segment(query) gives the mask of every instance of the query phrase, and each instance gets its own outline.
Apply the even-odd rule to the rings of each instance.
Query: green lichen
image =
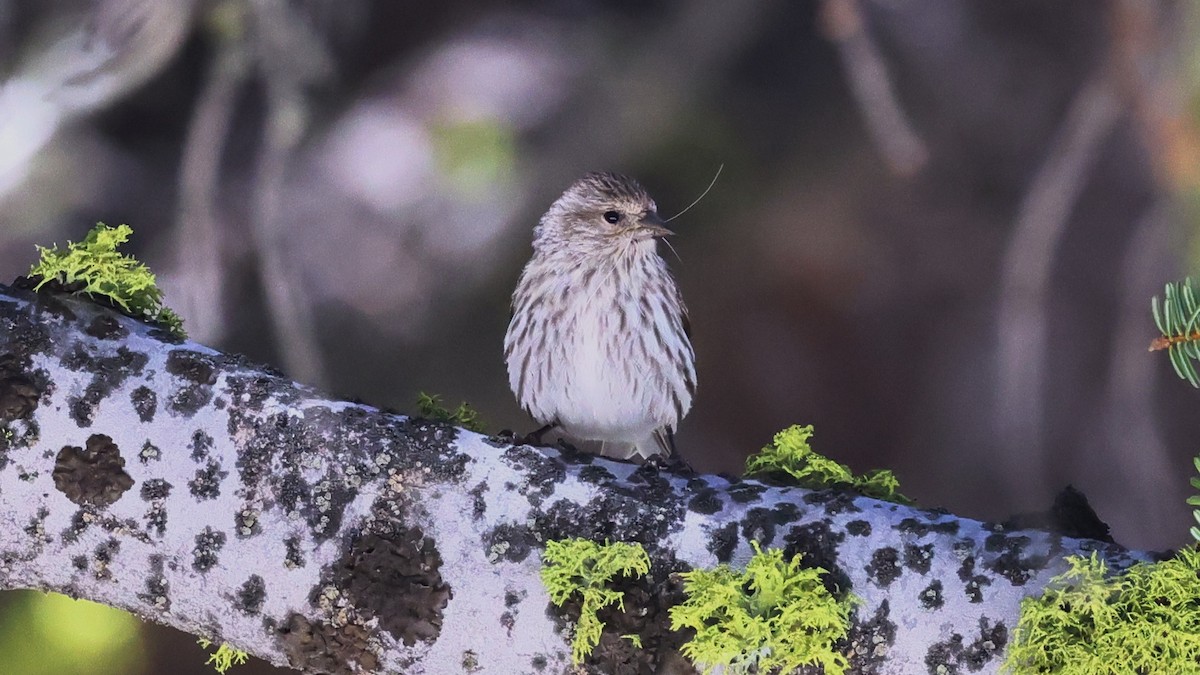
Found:
[[[215,652],[209,655],[206,665],[211,665],[216,671],[222,675],[235,665],[241,665],[246,663],[248,659],[247,652],[234,648],[227,643],[222,643]],[[212,646],[212,642],[201,637],[197,642],[203,649],[207,650]]]
[[[849,665],[845,655],[835,650],[835,644],[848,635],[850,613],[857,600],[853,595],[839,601],[825,587],[821,578],[828,572],[820,568],[801,568],[799,555],[786,562],[780,549],[762,551],[756,542],[752,542],[755,553],[742,573],[722,564],[712,570],[695,570],[682,574],[687,601],[670,609],[672,630],[695,629],[696,636],[680,649],[705,675],[721,667],[727,673],[750,673],[789,672],[802,666],[821,666],[825,675],[841,675]]]
[[[608,587],[617,576],[630,577],[645,575],[649,570],[649,558],[642,545],[634,543],[610,543],[600,544],[586,539],[548,540],[543,556],[542,580],[553,603],[560,607],[576,594],[581,600],[580,614],[572,644],[572,659],[575,664],[582,663],[600,641],[604,625],[597,612],[615,602],[624,612],[623,593]]]
[[[185,337],[182,321],[176,313],[162,305],[162,294],[156,283],[155,276],[146,265],[130,256],[117,252],[117,248],[126,242],[132,234],[132,230],[127,224],[111,228],[99,222],[80,243],[68,242],[66,248],[37,246],[40,260],[31,266],[29,276],[41,278],[33,290],[38,290],[48,283],[55,282],[65,287],[90,296],[104,298],[130,316],[160,325],[172,334],[181,338]]]
[[[468,429],[477,433],[484,433],[484,426],[476,411],[463,401],[456,409],[450,410],[442,405],[440,396],[420,392],[417,401],[420,416],[434,421],[443,422]]]
[[[1186,548],[1170,559],[1155,563],[1137,563],[1121,574],[1110,575],[1106,563],[1094,552],[1088,557],[1068,556],[1069,570],[1052,579],[1041,596],[1025,598],[1003,668],[1014,674],[1101,675],[1168,673],[1200,673],[1200,555],[1195,548]]]
[[[802,486],[814,489],[844,488],[856,491],[873,498],[905,504],[913,504],[911,500],[898,492],[900,482],[890,470],[873,470],[856,477],[847,466],[812,451],[809,441],[814,432],[812,425],[803,426],[794,425],[774,435],[773,443],[747,458],[744,475],[785,475]]]

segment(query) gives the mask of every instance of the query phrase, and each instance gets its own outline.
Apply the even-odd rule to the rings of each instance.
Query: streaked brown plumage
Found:
[[[691,405],[695,389],[694,353],[689,340],[686,309],[668,267],[656,249],[656,240],[671,234],[658,216],[655,203],[640,184],[630,178],[610,173],[590,173],[574,183],[553,203],[534,230],[533,253],[513,294],[513,315],[504,342],[511,389],[522,406],[538,423],[556,426],[573,441],[599,441],[599,453],[620,458],[672,453],[674,430]]]

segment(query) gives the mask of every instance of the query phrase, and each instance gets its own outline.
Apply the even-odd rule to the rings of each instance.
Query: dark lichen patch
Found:
[[[157,394],[149,388],[143,385],[136,388],[131,394],[131,403],[140,420],[145,423],[153,422],[157,408]]]
[[[45,308],[41,306],[40,295],[29,292],[16,293],[34,304],[24,307],[14,302],[0,302],[0,324],[5,328],[0,333],[0,343],[6,351],[13,353],[17,360],[28,365],[30,355],[45,352],[50,344],[49,330],[37,315]]]
[[[705,515],[711,515],[716,513],[721,510],[723,504],[716,490],[709,488],[705,488],[696,492],[688,502],[687,507],[690,511]]]
[[[249,375],[234,374],[226,376],[225,387],[231,402],[231,410],[238,410],[246,412],[261,412],[268,400],[274,399],[283,404],[291,404],[299,400],[300,392],[291,382],[277,375],[256,373]],[[270,370],[269,368],[250,365],[251,370]],[[235,417],[231,417],[230,424],[241,423]],[[232,366],[240,365],[232,362]],[[227,359],[234,358],[227,355]]]
[[[234,530],[239,539],[255,536],[262,533],[262,527],[259,521],[259,513],[257,509],[247,506],[245,506],[234,513]]]
[[[480,520],[486,513],[487,504],[484,495],[489,489],[486,481],[481,481],[467,493],[472,497],[472,519],[476,521]]]
[[[686,512],[682,498],[674,492],[670,482],[644,473],[641,485],[614,484],[586,503],[580,504],[567,500],[556,501],[544,510],[535,509],[532,514],[533,529],[538,541],[582,537],[597,541],[635,541],[647,544],[656,544],[678,527]]]
[[[168,513],[165,507],[165,501],[172,489],[172,485],[164,479],[157,478],[144,481],[141,490],[141,498],[151,504],[144,517],[146,530],[155,532],[160,536],[165,534]]]
[[[226,543],[227,537],[224,532],[214,530],[210,527],[207,527],[195,537],[195,545],[193,551],[193,561],[192,566],[195,571],[202,573],[209,571],[218,563],[220,551]]]
[[[535,547],[540,546],[540,542],[528,526],[521,524],[501,523],[483,534],[482,541],[488,560],[494,562],[502,560],[513,563],[523,562],[529,555]]]
[[[218,378],[214,357],[187,349],[176,349],[169,353],[166,360],[166,371],[184,382],[168,396],[166,407],[169,412],[180,417],[190,418],[202,407],[209,403],[213,396],[213,386]]]
[[[297,419],[286,413],[276,413],[260,419],[244,416],[236,410],[231,410],[229,434],[235,438],[241,437],[248,428],[252,433],[237,448],[236,466],[241,484],[248,486],[257,485],[270,471],[272,463],[277,455],[287,453],[287,459],[300,460],[300,451],[315,447],[320,440]],[[293,468],[299,466],[299,461],[290,462],[285,460],[282,464]],[[239,424],[232,423],[234,419],[240,420]]]
[[[65,528],[61,534],[62,541],[68,544],[74,544],[79,538],[90,526],[89,514],[82,509],[79,509],[72,515],[70,524]]]
[[[145,353],[132,351],[124,345],[117,348],[113,354],[104,356],[91,353],[85,345],[77,341],[60,360],[61,365],[68,370],[89,374],[91,379],[81,396],[70,396],[67,400],[70,416],[81,427],[89,427],[102,400],[111,394],[113,390],[123,385],[128,377],[141,375],[149,357]]]
[[[97,545],[93,552],[92,561],[93,578],[97,580],[112,580],[112,575],[109,566],[121,549],[120,542],[114,538],[110,538]]]
[[[980,604],[983,600],[983,588],[990,585],[991,581],[987,576],[980,574],[975,574],[976,556],[967,554],[963,559],[958,572],[959,579],[964,583],[964,590],[970,602]]]
[[[90,336],[102,340],[116,340],[124,338],[129,334],[128,330],[124,328],[116,318],[108,314],[97,314],[87,325],[83,332]]]
[[[530,663],[534,670],[542,673],[548,665],[548,660],[546,656],[539,654],[532,657]]]
[[[216,367],[212,357],[196,351],[184,349],[175,349],[168,353],[165,366],[168,373],[194,384],[210,386],[216,383]]]
[[[847,533],[853,536],[869,536],[872,530],[870,522],[860,519],[858,520],[853,520],[846,524],[846,529]]]
[[[837,515],[843,513],[857,513],[863,511],[854,501],[862,495],[849,491],[837,489],[812,491],[804,495],[803,500],[806,504],[823,507],[827,515]]]
[[[579,480],[583,482],[595,485],[601,485],[616,480],[615,475],[604,466],[596,464],[581,467],[578,471]]]
[[[928,672],[932,675],[958,675],[963,672],[979,672],[1003,651],[1008,639],[1006,626],[1002,621],[992,624],[988,618],[982,617],[979,621],[980,630],[978,637],[969,644],[964,644],[964,636],[955,632],[946,640],[932,644],[926,654],[925,662]]]
[[[315,538],[319,541],[329,538],[339,533],[345,509],[353,500],[357,494],[357,490],[348,486],[340,476],[330,474],[312,486],[311,503],[305,510],[306,520],[311,529]]]
[[[765,548],[770,547],[774,540],[777,527],[783,525],[794,523],[799,516],[798,507],[789,503],[780,503],[769,509],[761,507],[750,508],[740,522],[742,535],[745,539],[758,541]]]
[[[305,566],[305,560],[301,543],[299,537],[294,536],[285,539],[285,557],[284,564],[286,568],[291,569],[301,568]]]
[[[744,504],[760,500],[763,493],[767,491],[767,487],[761,484],[741,481],[731,484],[727,489],[726,493],[735,503]]]
[[[1022,553],[1030,544],[1030,537],[1019,535],[1007,535],[998,533],[989,536],[985,541],[985,551],[1001,553],[984,563],[984,567],[1007,579],[1015,586],[1023,586],[1037,572],[1045,568],[1050,558],[1044,555],[1034,555],[1022,558]]]
[[[186,339],[184,336],[178,335],[168,330],[156,327],[152,327],[146,333],[147,336],[165,344],[178,345],[185,343]]]
[[[120,519],[103,512],[98,512],[89,508],[88,519],[105,531],[119,536],[131,538],[144,544],[152,544],[152,539],[138,529],[138,521],[133,518],[126,518]]]
[[[921,590],[918,596],[918,601],[922,608],[929,610],[934,610],[939,609],[944,605],[943,586],[941,581],[934,579],[928,586]]]
[[[34,540],[34,546],[49,542],[50,538],[46,536],[45,527],[45,519],[49,516],[50,512],[46,507],[40,507],[33,518],[32,517],[23,531]]]
[[[918,574],[925,574],[929,572],[934,555],[934,548],[933,544],[920,545],[908,544],[904,548],[904,565]]]
[[[188,481],[189,489],[192,495],[199,501],[214,499],[220,495],[220,483],[229,473],[221,470],[219,464],[209,459],[207,465],[197,470],[193,479]]]
[[[212,400],[212,388],[208,386],[190,384],[174,390],[168,397],[166,407],[169,412],[179,417],[190,418]]]
[[[275,629],[291,667],[306,672],[320,672],[335,675],[351,675],[364,672],[376,672],[379,666],[379,658],[371,644],[369,632],[363,627],[353,623],[337,626],[322,621],[314,623],[298,613],[291,613],[280,627]]]
[[[311,489],[297,469],[285,473],[279,477],[278,486],[276,490],[277,502],[287,515],[295,513],[311,500]]]
[[[504,602],[506,609],[500,616],[499,621],[502,627],[510,637],[515,624],[516,618],[519,613],[519,605],[526,595],[524,591],[518,593],[510,590],[505,592]]]
[[[164,555],[154,554],[149,557],[150,573],[145,582],[144,592],[138,594],[138,598],[159,611],[170,611],[171,603],[169,593],[169,584],[165,578],[164,567]]]
[[[897,529],[902,533],[915,535],[919,538],[931,533],[954,535],[959,531],[959,525],[956,520],[952,520],[944,522],[930,522],[910,517],[904,519],[898,524]]]
[[[710,533],[707,550],[715,556],[719,563],[727,563],[732,559],[732,555],[739,541],[737,523],[729,522],[722,526],[713,528]]]
[[[441,632],[443,613],[452,592],[440,575],[441,557],[433,540],[424,536],[422,530],[395,524],[387,534],[364,534],[355,538],[338,561],[321,576],[329,581],[315,589],[312,601],[317,602],[317,596],[325,586],[333,586],[367,619],[378,618],[378,627],[408,646],[435,640]]]
[[[823,578],[824,585],[835,597],[842,597],[854,587],[848,575],[838,564],[837,549],[844,539],[845,535],[832,529],[829,521],[823,520],[793,527],[785,536],[784,557],[789,559],[797,555],[802,555],[802,565],[806,568],[820,567],[828,572]]]
[[[166,499],[169,495],[173,487],[167,480],[159,478],[155,478],[144,481],[140,490],[140,495],[143,500],[149,502]]]
[[[465,473],[467,463],[473,461],[470,456],[457,450],[453,443],[457,436],[458,429],[449,425],[410,418],[399,424],[404,447],[401,455],[395,458],[393,464],[398,470],[407,470],[415,465],[429,470],[432,479],[443,481],[455,481]]]
[[[161,452],[159,448],[148,440],[144,442],[144,443],[138,455],[142,464],[147,464],[151,461],[157,461],[161,459]]]
[[[567,478],[564,464],[556,458],[550,457],[528,446],[514,446],[503,453],[501,457],[504,462],[521,473],[523,480],[517,488],[518,493],[526,497],[532,507],[539,507],[549,497],[553,495],[556,489]]]
[[[302,415],[287,412],[256,415],[251,404],[261,392],[271,391],[270,380],[229,377],[231,400],[228,429],[231,436],[238,439],[236,464],[242,487],[256,487],[265,482],[286,514],[301,513],[319,540],[338,534],[346,506],[356,497],[362,482],[380,474],[393,475],[398,482],[453,481],[461,476],[470,457],[451,446],[445,425],[420,425],[366,408],[352,407],[336,410],[321,406],[305,408]],[[326,475],[310,484],[297,468],[310,464],[314,448],[321,448],[323,454],[337,460],[328,464]],[[328,433],[332,428],[340,431],[335,435]]]
[[[890,620],[890,607],[888,599],[883,599],[870,620],[853,622],[845,641],[847,647],[841,651],[847,654],[850,661],[850,672],[863,674],[879,672],[886,660],[889,651],[895,642],[897,628],[895,623]]]
[[[243,613],[249,615],[255,615],[260,613],[266,597],[265,580],[257,574],[252,574],[242,585],[237,592],[234,607]]]
[[[87,556],[83,555],[76,555],[71,558],[72,567],[79,572],[83,572],[87,570],[89,566],[89,562]]]
[[[74,503],[80,505],[91,505],[104,508],[117,501],[135,482],[124,469],[125,462],[118,448],[107,435],[93,434],[87,440],[85,449],[75,446],[64,446],[58,453],[52,475],[55,487]]]
[[[188,448],[191,450],[190,458],[195,462],[200,463],[208,457],[214,442],[213,438],[202,429],[198,429],[193,432]]]
[[[0,355],[0,424],[7,424],[19,419],[26,419],[37,409],[44,387],[39,385],[32,374],[26,372],[21,359],[10,352]]]
[[[869,578],[882,588],[886,588],[901,575],[903,569],[899,562],[901,558],[898,550],[892,547],[882,547],[873,552],[871,560],[864,568]]]

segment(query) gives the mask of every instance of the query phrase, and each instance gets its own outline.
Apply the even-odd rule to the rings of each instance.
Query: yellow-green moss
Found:
[[[1025,598],[1004,666],[1013,675],[1052,673],[1057,675],[1200,674],[1200,553],[1188,547],[1173,558],[1155,563],[1137,563],[1121,574],[1109,575],[1106,563],[1094,552],[1088,557],[1068,556],[1069,570],[1051,580],[1042,596]]]
[[[241,665],[246,663],[248,659],[247,652],[234,648],[227,643],[222,643],[215,652],[209,655],[206,665],[211,665],[216,671],[222,675],[235,665]],[[212,642],[201,637],[197,642],[203,649],[207,650],[212,646]]]
[[[440,396],[419,392],[417,403],[420,416],[435,421],[444,422],[479,433],[484,433],[483,423],[479,420],[478,413],[465,402],[461,403],[456,409],[450,410],[442,405]]]
[[[609,583],[618,576],[632,577],[645,575],[649,570],[649,557],[641,545],[634,543],[609,543],[601,544],[585,539],[549,540],[542,556],[543,562],[541,577],[552,602],[559,607],[577,593],[582,600],[580,614],[572,645],[573,662],[579,664],[587,657],[599,642],[604,626],[596,614],[603,608],[616,602],[624,612],[623,594],[608,587]]]
[[[712,570],[695,570],[683,574],[687,601],[670,609],[673,630],[692,628],[697,635],[680,649],[706,675],[721,666],[728,673],[757,673],[788,672],[805,665],[823,667],[825,675],[841,675],[849,665],[847,658],[835,649],[835,644],[848,635],[849,615],[857,599],[851,596],[839,601],[823,586],[822,577],[828,572],[820,568],[801,568],[799,555],[786,562],[780,549],[762,551],[756,542],[752,542],[755,554],[741,573],[723,564]]]
[[[37,246],[40,260],[31,266],[30,277],[40,277],[35,290],[53,281],[68,287],[78,286],[78,292],[105,298],[130,316],[161,325],[172,334],[181,338],[185,337],[181,318],[162,304],[162,294],[156,283],[155,276],[146,265],[130,256],[117,252],[117,248],[126,242],[133,231],[127,224],[111,228],[99,222],[80,243],[68,242],[66,248]]]
[[[847,466],[812,451],[809,441],[813,434],[813,425],[802,426],[794,425],[775,435],[772,443],[746,459],[745,475],[785,474],[798,484],[812,489],[843,488],[851,489],[869,497],[911,505],[911,500],[898,492],[899,482],[890,470],[873,470],[856,477]]]

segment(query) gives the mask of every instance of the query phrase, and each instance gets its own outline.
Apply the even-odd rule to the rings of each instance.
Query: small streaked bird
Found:
[[[657,240],[674,233],[666,228],[646,190],[634,180],[614,173],[596,172],[577,180],[550,207],[534,230],[532,258],[525,267],[513,295],[513,313],[504,342],[510,385],[519,403],[543,427],[535,436],[556,427],[568,440],[585,442],[583,447],[614,458],[670,458],[674,450],[673,432],[692,404],[696,383],[694,352],[690,342],[687,312],[667,264],[657,252]]]

